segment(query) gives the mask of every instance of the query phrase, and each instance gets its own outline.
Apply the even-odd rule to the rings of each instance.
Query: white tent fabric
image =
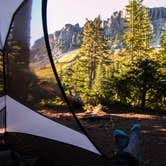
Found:
[[[6,99],[7,120],[7,131],[10,132],[16,132],[30,134],[50,139],[55,140],[72,145],[88,150],[97,154],[101,154],[98,151],[85,135],[82,134],[69,128],[64,126],[49,119],[33,111],[11,98],[12,97],[7,96]]]
[[[7,35],[9,28],[12,18],[13,15],[19,6],[20,6],[23,1],[24,0],[0,0],[0,49],[3,49]]]

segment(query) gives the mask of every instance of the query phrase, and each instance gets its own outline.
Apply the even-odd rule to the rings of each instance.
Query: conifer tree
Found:
[[[165,28],[162,32],[162,37],[161,42],[160,46],[161,44],[161,52],[162,54],[166,54],[166,30]]]
[[[99,99],[103,97],[103,91],[102,88],[103,90],[103,85],[105,78],[106,80],[105,76],[106,74],[105,69],[103,65],[99,65],[96,72],[96,77],[94,86],[96,97],[97,98]]]
[[[67,94],[68,93],[74,96],[81,97],[81,96],[84,92],[86,88],[85,83],[86,83],[87,75],[86,76],[85,71],[83,67],[79,65],[77,58],[76,61],[69,66],[65,71],[63,79],[63,83],[66,88],[68,89],[68,90]]]
[[[156,98],[159,99],[161,99],[159,100],[161,101],[156,103],[160,103],[161,106],[159,107],[164,107],[162,108],[166,110],[166,93],[165,89],[166,85],[166,66],[165,68],[166,64],[166,29],[163,29],[162,32],[162,37],[160,45],[160,50],[158,60],[160,64],[160,67],[161,75],[159,79],[158,78],[159,84],[157,87],[158,91],[157,92]]]
[[[79,51],[77,59],[71,66],[70,71],[66,72],[66,73],[71,78],[68,78],[65,82],[63,79],[63,83],[64,81],[68,90],[69,88],[73,95],[80,96],[84,103],[89,104],[94,104],[96,103],[95,98],[95,88],[100,89],[101,83],[99,82],[103,79],[101,77],[99,81],[99,72],[102,77],[104,76],[104,72],[103,70],[99,71],[96,70],[102,69],[103,65],[110,63],[110,59],[108,57],[108,49],[106,40],[103,35],[102,32],[102,25],[101,27],[102,22],[99,15],[95,20],[87,20],[84,26],[82,34],[83,36],[83,40],[80,51]]]
[[[166,29],[163,29],[162,32],[162,36],[160,46],[159,56],[157,58],[159,62],[160,60],[161,68],[164,68],[162,70],[165,75],[166,75],[166,68],[165,70],[166,62]]]
[[[110,65],[105,65],[99,64],[97,69],[95,82],[94,87],[96,102],[96,104],[102,104],[106,105],[110,103],[111,101],[111,97],[113,97],[114,93],[113,77],[112,73],[111,69],[112,70]]]
[[[107,49],[108,50],[106,41],[103,35],[102,36],[101,21],[100,16],[93,21],[87,20],[87,21],[84,26],[83,33],[83,42],[81,46],[80,56],[81,55],[80,61],[80,65],[87,69],[88,79],[87,85],[89,89],[92,89],[95,81],[96,76],[96,72],[97,66],[101,63],[106,63],[108,55]]]
[[[146,8],[142,5],[143,0],[131,0],[127,6],[126,7],[126,30],[124,34],[124,42],[127,52],[127,53],[131,55],[132,59],[138,58],[145,57],[149,55],[150,47],[150,42],[152,38],[152,31],[150,27],[150,21],[148,16],[148,12]]]

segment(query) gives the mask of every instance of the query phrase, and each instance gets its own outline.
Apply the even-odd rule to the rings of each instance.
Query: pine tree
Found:
[[[97,73],[97,69],[101,66],[108,64],[110,61],[108,57],[108,49],[106,40],[103,35],[102,32],[102,28],[101,26],[102,22],[99,15],[95,20],[87,20],[84,26],[82,34],[83,36],[83,40],[80,51],[79,51],[77,59],[70,67],[70,70],[66,70],[65,74],[69,76],[67,80],[63,81],[68,90],[74,95],[78,97],[81,97],[82,101],[86,104],[94,104],[96,103],[95,99],[95,82],[98,82]],[[102,77],[105,73],[101,73]],[[99,85],[98,88],[100,88]]]
[[[130,54],[133,60],[133,58],[137,58],[146,57],[149,55],[150,47],[150,42],[152,38],[152,31],[150,27],[150,21],[148,16],[148,12],[146,8],[142,5],[143,0],[132,0],[128,3],[130,4],[126,6],[126,30],[124,34],[124,42],[127,52],[127,54]]]
[[[104,65],[100,64],[97,69],[95,82],[94,87],[95,94],[96,104],[103,104],[105,105],[110,104],[111,100],[112,96],[113,98],[114,92],[114,87],[113,83],[114,79],[113,81],[114,78],[112,74],[111,67],[110,65]]]
[[[66,68],[63,76],[63,81],[62,79],[65,89],[66,87],[67,93],[68,93],[74,96],[81,97],[84,92],[82,91],[85,91],[86,87],[86,84],[85,86],[87,75],[84,73],[86,73],[84,68],[79,64],[78,59],[75,59],[77,60]]]
[[[159,56],[157,58],[160,62],[163,69],[162,70],[166,75],[166,68],[165,70],[166,60],[166,29],[163,29],[162,32],[162,36],[160,46]]]
[[[106,41],[102,34],[101,23],[102,23],[100,17],[100,16],[93,21],[87,20],[87,21],[84,26],[83,33],[83,42],[81,46],[80,56],[81,55],[80,61],[80,65],[89,70],[87,70],[88,74],[88,80],[87,85],[89,89],[92,89],[95,81],[96,76],[96,72],[97,66],[101,63],[106,63],[108,55],[107,49],[108,50],[107,46]]]
[[[103,90],[103,84],[105,79],[105,75],[106,75],[105,69],[103,65],[99,65],[96,72],[96,77],[94,87],[97,100],[98,99],[99,101],[99,99],[104,97]]]
[[[161,52],[162,54],[166,54],[166,30],[165,28],[162,32],[162,37],[161,42],[160,46],[161,44]]]
[[[162,32],[162,37],[160,45],[160,49],[159,56],[157,57],[160,64],[160,68],[161,74],[160,78],[158,79],[160,84],[159,83],[158,89],[156,98],[159,99],[161,99],[160,102],[161,107],[163,107],[163,109],[166,109],[166,93],[165,89],[166,85],[166,66],[165,68],[166,64],[166,29],[163,29]]]

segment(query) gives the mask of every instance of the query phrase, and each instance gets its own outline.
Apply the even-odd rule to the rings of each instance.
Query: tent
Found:
[[[58,76],[56,70],[53,60],[49,43],[47,28],[47,18],[46,16],[47,0],[38,0],[40,12],[33,13],[32,10],[33,4],[37,2],[34,0],[0,0],[0,70],[0,111],[0,123],[1,133],[4,133],[5,142],[18,152],[25,155],[35,155],[44,157],[52,161],[57,165],[77,165],[81,166],[86,165],[101,165],[106,161],[99,148],[95,145],[86,132],[72,110],[63,89]],[[37,69],[32,65],[30,65],[30,57],[34,56],[35,52],[32,51],[31,37],[33,39],[31,32],[35,27],[32,21],[37,15],[41,18],[38,21],[41,26],[43,37],[40,41],[36,41],[36,45],[41,43],[41,41],[45,43],[45,47],[41,50],[41,54],[44,53],[44,60],[51,63],[48,67],[52,68],[52,78],[54,78],[54,84],[49,82],[50,79],[40,79],[33,73],[37,73]],[[57,100],[63,98],[64,106],[72,115],[71,121],[72,121],[71,125],[65,124],[63,123],[63,119],[59,121],[54,121],[43,115],[38,110],[42,111],[51,99],[53,95],[57,95]],[[49,95],[46,94],[47,91],[51,91]],[[60,104],[57,108],[61,109]]]

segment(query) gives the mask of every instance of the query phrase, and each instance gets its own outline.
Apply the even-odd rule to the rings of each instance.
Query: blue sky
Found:
[[[90,19],[94,19],[96,16],[100,14],[103,19],[107,19],[114,11],[121,10],[128,4],[129,0],[48,0],[48,17],[49,31],[52,32],[56,30],[61,29],[66,23],[70,23],[74,24],[77,23],[81,24],[81,27],[84,23],[86,18]],[[166,8],[166,0],[144,0],[144,5],[149,7],[160,6],[165,6]]]
[[[113,12],[116,11],[123,10],[127,4],[128,4],[129,0],[48,0],[47,11],[48,29],[49,33],[53,33],[55,30],[59,30],[62,29],[65,24],[69,23],[74,24],[79,23],[82,27],[85,22],[86,18],[91,19],[93,19],[100,14],[102,19],[106,19],[110,17]],[[40,12],[41,8],[41,0],[34,0],[32,10],[33,17],[32,18],[32,24],[33,24],[31,37],[32,37],[31,41],[33,42],[33,41],[42,36],[42,29]],[[166,7],[166,0],[144,0],[144,5],[148,7]]]

